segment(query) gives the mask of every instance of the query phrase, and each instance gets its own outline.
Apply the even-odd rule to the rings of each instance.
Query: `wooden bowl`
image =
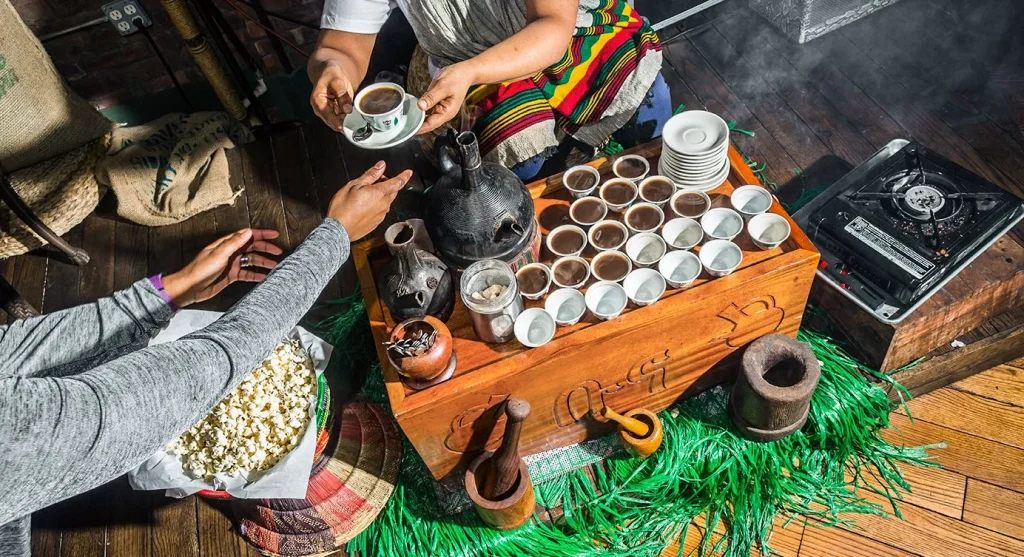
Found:
[[[407,319],[396,326],[391,332],[390,341],[395,342],[403,339],[410,335],[424,331],[429,334],[436,330],[437,336],[432,347],[420,356],[396,357],[391,349],[387,350],[388,359],[400,375],[417,382],[425,382],[435,378],[445,371],[451,359],[453,344],[453,339],[450,331],[443,322],[433,316],[426,316]]]
[[[662,445],[663,435],[663,427],[659,418],[652,412],[642,409],[635,409],[626,413],[625,416],[641,421],[650,427],[648,434],[642,437],[637,436],[620,426],[618,428],[618,434],[620,442],[629,452],[640,458],[646,458],[655,452]]]

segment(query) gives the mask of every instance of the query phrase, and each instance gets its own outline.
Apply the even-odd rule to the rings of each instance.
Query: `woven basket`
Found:
[[[47,225],[58,235],[63,235],[80,223],[94,210],[105,191],[95,178],[96,163],[104,156],[109,146],[110,134],[81,147],[12,173],[9,178],[14,189],[40,220]],[[28,225],[15,216],[5,204],[0,204],[0,259],[16,256],[38,248],[47,243],[33,232]]]

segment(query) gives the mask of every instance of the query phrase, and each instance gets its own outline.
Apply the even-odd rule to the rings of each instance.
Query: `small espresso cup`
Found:
[[[561,288],[551,293],[546,299],[544,308],[554,319],[558,326],[570,326],[578,323],[586,311],[586,307],[584,295],[579,290],[570,288]]]
[[[738,268],[742,261],[742,250],[733,242],[726,240],[712,240],[702,246],[699,253],[700,262],[710,275],[716,277],[723,277],[730,274]]]
[[[673,213],[680,217],[698,219],[711,209],[711,201],[709,196],[705,192],[694,190],[679,190],[672,197],[669,205]]]
[[[773,198],[770,192],[761,186],[746,185],[735,189],[730,196],[730,205],[742,216],[745,221],[749,220],[755,215],[762,214],[768,211],[773,202]]]
[[[677,218],[667,222],[662,229],[661,234],[665,240],[672,248],[682,250],[687,250],[691,249],[700,243],[703,238],[704,232],[699,222],[690,218]]]
[[[615,160],[612,166],[613,174],[618,177],[624,179],[637,183],[645,179],[650,171],[650,164],[644,156],[632,155],[624,155]]]
[[[623,287],[616,282],[600,281],[589,287],[585,295],[585,301],[587,309],[601,320],[610,320],[620,315],[628,303],[628,298]]]
[[[377,132],[386,133],[401,129],[406,119],[405,108],[406,95],[404,89],[398,84],[387,82],[379,82],[366,87],[356,95],[353,104],[355,112],[360,116]],[[375,95],[380,95],[388,90],[395,91],[398,100],[397,104],[387,109],[378,112],[371,110],[370,103]]]
[[[620,178],[615,178],[605,182],[599,189],[599,196],[607,205],[610,210],[616,212],[622,212],[632,204],[636,199],[638,195],[638,190],[637,185],[628,179]]]
[[[632,261],[635,267],[644,268],[656,265],[666,252],[667,246],[665,242],[659,235],[647,232],[635,235],[628,240],[625,247],[626,253]]]
[[[570,288],[579,289],[590,279],[591,272],[589,263],[581,257],[575,256],[567,256],[557,260],[551,265],[553,283],[560,288]]]
[[[515,336],[525,347],[534,348],[547,344],[554,337],[556,326],[555,318],[542,308],[530,308],[525,310],[515,319],[513,328]]]
[[[615,250],[601,251],[591,259],[591,274],[599,281],[621,282],[632,270],[633,267],[630,258],[622,252]]]
[[[578,199],[591,195],[599,185],[601,180],[601,176],[599,171],[591,166],[583,165],[577,165],[565,171],[562,176],[562,183],[565,188],[574,198]]]
[[[762,250],[774,249],[783,243],[791,235],[791,227],[788,221],[780,215],[773,213],[764,213],[752,217],[747,225],[747,231],[753,243]]]
[[[550,288],[552,281],[551,272],[549,268],[542,263],[532,263],[520,268],[516,272],[516,278],[520,292],[524,298],[531,300],[537,300],[543,298]]]
[[[627,227],[619,221],[613,220],[603,220],[591,227],[588,233],[588,239],[591,246],[598,252],[609,250],[617,250],[623,246],[627,241],[630,235]]]
[[[702,265],[698,257],[693,253],[689,251],[672,251],[665,255],[661,260],[658,267],[659,271],[669,285],[674,288],[685,288],[691,285],[695,279],[699,276],[702,270]]]
[[[576,225],[584,229],[588,229],[592,226],[606,217],[608,212],[608,208],[606,203],[598,197],[590,196],[586,196],[575,200],[570,206],[569,211],[569,217]]]
[[[643,201],[654,204],[660,207],[664,207],[669,201],[676,191],[675,184],[670,178],[658,175],[646,177],[639,185],[639,196]]]
[[[647,268],[633,270],[624,280],[623,287],[630,301],[639,307],[650,305],[657,301],[664,293],[666,289],[666,280],[658,270]]]
[[[661,208],[654,204],[647,202],[635,204],[625,211],[624,216],[625,223],[632,233],[654,232],[664,223],[664,213]]]
[[[725,208],[713,208],[701,217],[700,222],[706,237],[713,239],[727,240],[732,241],[743,229],[744,225],[744,221],[740,214],[731,209]]]
[[[548,235],[546,241],[547,248],[555,257],[576,256],[580,255],[586,246],[588,237],[586,232],[580,227],[573,225],[561,225],[552,230]]]

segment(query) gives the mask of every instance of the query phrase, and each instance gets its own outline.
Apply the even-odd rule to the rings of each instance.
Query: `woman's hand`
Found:
[[[412,170],[406,170],[392,178],[378,182],[383,176],[385,168],[385,161],[380,161],[361,176],[351,181],[340,189],[332,198],[326,215],[340,222],[345,227],[351,242],[368,235],[382,222],[399,191],[407,184],[412,175]]]
[[[354,88],[352,80],[348,76],[340,63],[330,60],[323,63],[321,72],[315,82],[311,96],[310,101],[315,113],[330,127],[337,131],[342,130],[344,117],[353,110]]]
[[[452,120],[458,113],[465,100],[469,88],[474,85],[475,73],[465,61],[444,68],[433,81],[418,103],[419,108],[427,114],[426,118],[418,133],[423,134],[433,130]]]
[[[218,294],[229,285],[237,281],[252,282],[262,281],[266,276],[265,270],[273,269],[278,263],[267,255],[278,256],[283,253],[281,249],[267,241],[278,237],[278,231],[247,228],[221,238],[207,246],[182,270],[164,277],[163,282],[165,290],[174,302],[180,307],[207,300]],[[248,258],[248,267],[241,267],[241,259],[244,253]]]

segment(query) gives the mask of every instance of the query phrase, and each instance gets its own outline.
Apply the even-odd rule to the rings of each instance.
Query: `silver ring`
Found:
[[[240,257],[240,267],[244,268],[250,266],[250,261],[249,254],[242,254]]]

